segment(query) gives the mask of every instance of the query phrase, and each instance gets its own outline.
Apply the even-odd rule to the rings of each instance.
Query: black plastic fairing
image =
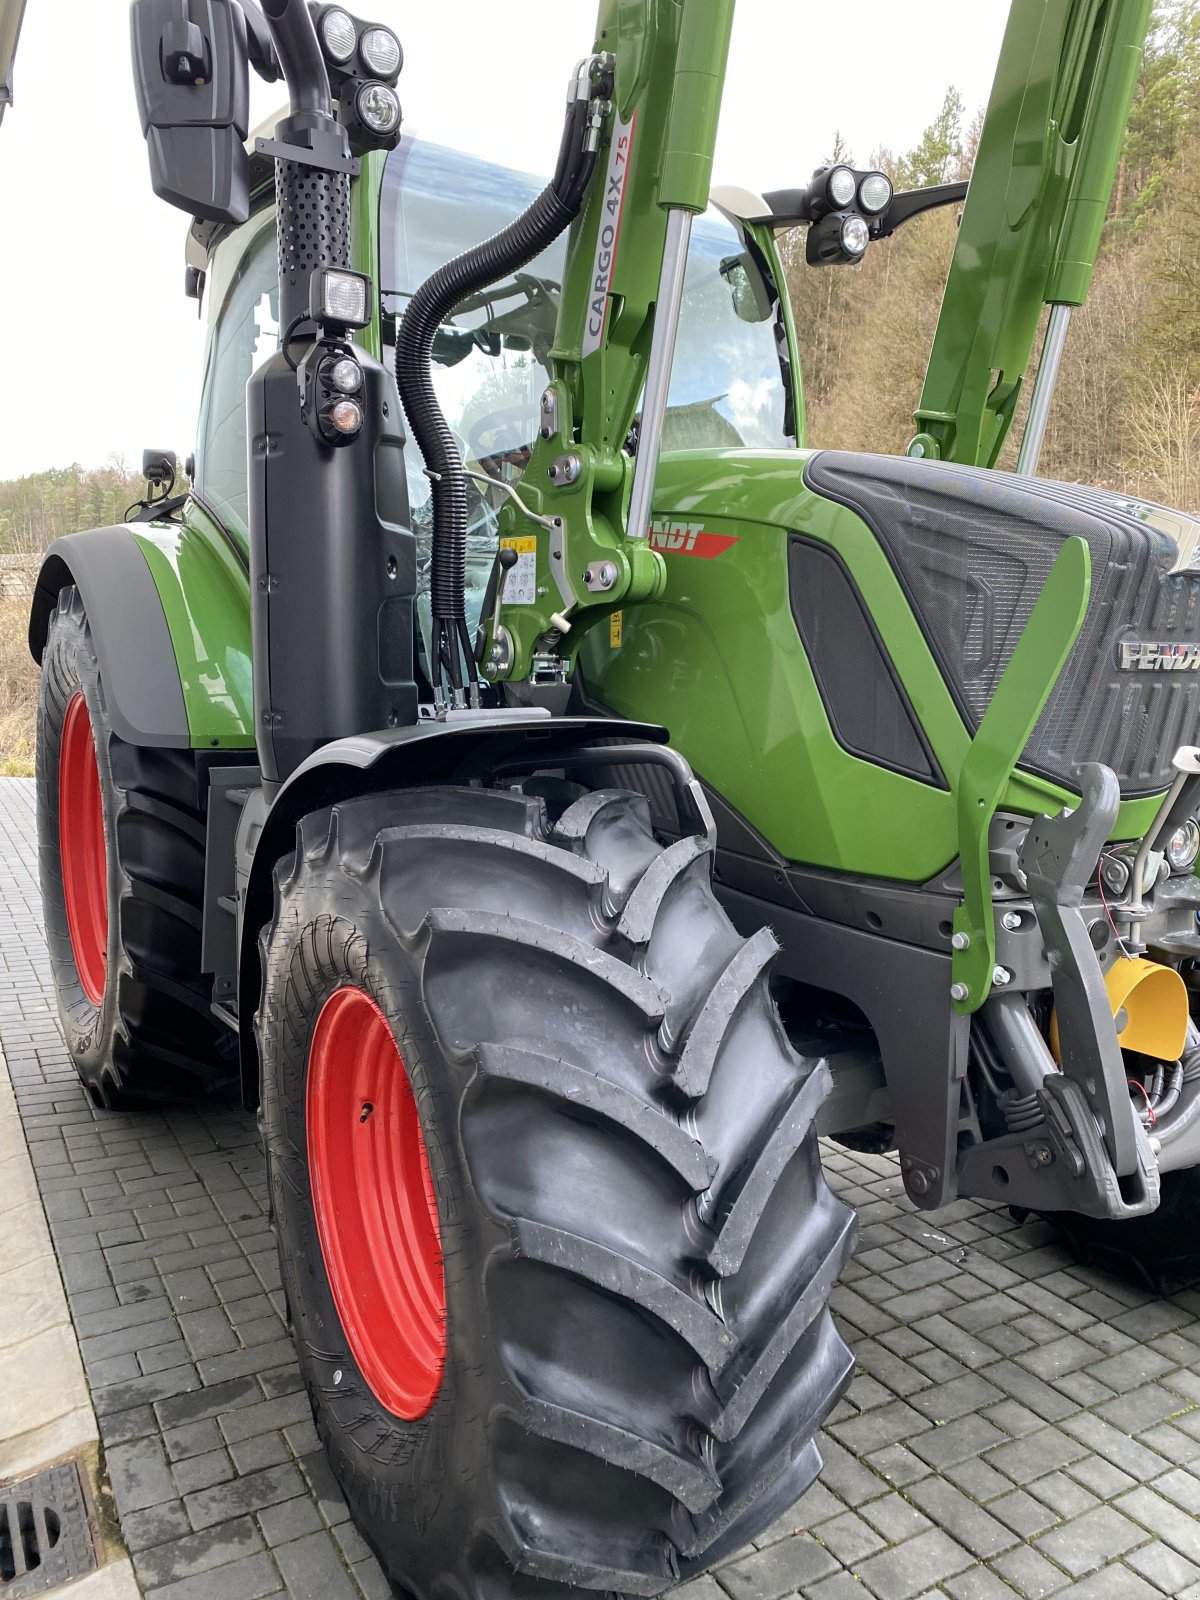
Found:
[[[358,356],[364,375],[362,432],[351,444],[337,449],[316,443],[300,413],[296,375],[281,352],[261,368],[248,383],[251,605],[256,733],[264,780],[271,784],[287,778],[312,753],[333,740],[417,721],[417,691],[413,676],[413,597],[415,589],[415,543],[410,531],[399,405],[390,374],[364,354]]]

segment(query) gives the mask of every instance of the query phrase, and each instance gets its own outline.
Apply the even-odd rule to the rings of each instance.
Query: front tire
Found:
[[[570,1586],[655,1595],[737,1550],[803,1494],[821,1465],[813,1435],[848,1381],[852,1362],[826,1311],[827,1295],[853,1244],[854,1218],[824,1184],[813,1126],[829,1070],[791,1050],[767,991],[772,936],[741,940],[711,895],[711,850],[694,838],[660,849],[641,798],[614,791],[583,795],[552,824],[542,801],[516,792],[433,788],[362,797],[306,818],[276,876],[276,914],[263,939],[264,986],[258,1021],[271,1197],[295,1342],[321,1436],[355,1518],[395,1586],[418,1597],[552,1595]],[[422,1146],[430,1171],[429,1209],[423,1210]]]
[[[1162,1174],[1159,1206],[1146,1216],[1124,1219],[1098,1219],[1075,1213],[1046,1213],[1044,1218],[1064,1234],[1072,1249],[1083,1261],[1117,1273],[1163,1297],[1177,1294],[1200,1282],[1200,1168],[1191,1168]]]
[[[38,708],[36,769],[39,870],[50,964],[67,1049],[95,1104],[113,1108],[145,1101],[200,1100],[225,1088],[235,1080],[236,1044],[210,1013],[211,983],[200,971],[205,838],[194,754],[189,750],[144,748],[127,743],[114,733],[87,615],[76,587],[61,590],[43,652]]]

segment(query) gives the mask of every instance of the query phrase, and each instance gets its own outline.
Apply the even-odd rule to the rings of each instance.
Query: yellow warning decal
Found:
[[[609,638],[610,648],[615,649],[620,647],[622,643],[623,625],[623,613],[620,609],[610,614],[609,629]]]
[[[536,602],[537,594],[536,562],[537,540],[535,534],[501,539],[501,547],[515,550],[518,559],[505,575],[502,597],[504,605],[531,605]]]

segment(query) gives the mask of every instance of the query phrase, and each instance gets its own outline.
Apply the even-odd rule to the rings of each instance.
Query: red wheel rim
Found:
[[[331,1290],[355,1361],[378,1401],[392,1414],[411,1421],[428,1412],[439,1390],[445,1363],[446,1315],[440,1231],[428,1157],[409,1078],[387,1020],[372,998],[359,988],[338,989],[321,1008],[311,1041],[306,1096],[308,1156],[318,1233]]]
[[[92,1003],[99,1006],[103,998],[106,978],[108,931],[108,873],[100,779],[92,727],[82,692],[76,691],[68,703],[62,731],[59,768],[59,833],[65,909],[75,963],[84,992]]]

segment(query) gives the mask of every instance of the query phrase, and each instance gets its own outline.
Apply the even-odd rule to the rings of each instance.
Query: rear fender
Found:
[[[46,554],[35,591],[29,626],[29,648],[39,663],[60,590],[69,583],[79,587],[87,612],[116,732],[126,741],[143,746],[245,749],[254,745],[249,589],[246,567],[220,529],[195,501],[189,501],[182,521],[152,521],[96,529],[59,538]]]
[[[87,614],[114,731],[127,742],[143,746],[189,747],[191,741],[184,697],[170,632],[150,569],[133,533],[125,526],[111,526],[56,539],[45,556],[35,588],[29,623],[29,646],[35,661],[40,665],[52,616],[62,589],[72,584],[79,589]]]
[[[551,768],[576,748],[602,739],[665,747],[667,732],[661,726],[597,717],[551,717],[528,710],[459,713],[454,721],[424,720],[413,726],[339,739],[319,749],[298,768],[270,800],[262,789],[256,790],[241,814],[236,848],[239,910],[238,1006],[243,1101],[249,1110],[259,1105],[260,1067],[254,1023],[262,983],[257,940],[273,913],[273,878],[276,865],[294,846],[296,825],[305,814],[361,795],[431,783],[465,783],[491,776],[511,764],[518,769],[535,757],[537,766]],[[690,768],[671,752],[679,777],[690,778]]]

